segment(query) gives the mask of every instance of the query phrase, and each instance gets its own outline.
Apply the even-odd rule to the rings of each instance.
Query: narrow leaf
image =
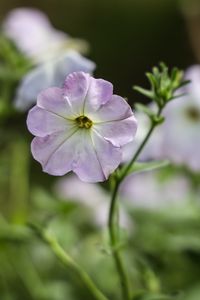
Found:
[[[143,162],[138,162],[133,165],[129,171],[128,174],[137,173],[143,172],[150,171],[161,168],[165,167],[169,165],[169,161],[167,160],[161,160],[157,161]],[[127,168],[126,167],[125,165],[121,170],[123,173],[123,169]]]

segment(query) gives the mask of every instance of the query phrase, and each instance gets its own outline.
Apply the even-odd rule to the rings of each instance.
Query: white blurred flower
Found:
[[[183,93],[185,95],[171,101],[167,105],[163,112],[165,119],[164,123],[157,127],[150,138],[144,149],[139,157],[139,160],[146,161],[152,159],[168,159],[176,164],[186,166],[193,171],[200,171],[200,65],[195,65],[186,70],[185,79],[192,81],[180,90],[179,90],[178,94]],[[129,161],[138,147],[141,143],[150,127],[150,123],[147,116],[141,113],[136,113],[136,117],[138,121],[138,129],[135,141],[125,146],[124,152],[124,162]],[[153,108],[152,104],[150,104],[150,108]]]
[[[34,63],[40,63],[56,57],[61,54],[65,52],[69,49],[74,49],[78,51],[83,49],[83,53],[87,48],[87,44],[85,41],[77,39],[73,39],[63,32],[55,29],[51,24],[48,18],[44,13],[37,9],[29,8],[17,8],[10,11],[7,17],[3,23],[3,30],[4,34],[10,38],[25,55],[31,59]]]
[[[120,188],[120,194],[123,199],[128,202],[129,205],[137,207],[142,207],[148,209],[159,209],[167,207],[176,207],[181,205],[185,203],[190,200],[192,195],[191,188],[188,181],[184,176],[176,175],[172,175],[166,178],[162,178],[159,171],[152,171],[138,174],[134,174],[127,177],[122,184]]]
[[[150,127],[150,121],[148,117],[144,113],[140,112],[136,112],[135,115],[136,118],[138,123],[138,127],[134,141],[128,144],[123,147],[123,162],[125,163],[129,162],[135,153],[137,149],[144,139]],[[157,127],[148,141],[143,150],[139,156],[138,160],[141,161],[145,161],[156,158],[158,159],[163,156],[162,155],[163,152],[162,147],[162,143],[163,135],[162,137],[161,127]],[[150,107],[153,111],[154,107],[151,103]]]
[[[95,64],[91,61],[85,58],[79,54],[87,51],[88,45],[85,41],[78,39],[73,39],[63,32],[55,29],[51,24],[47,16],[39,10],[31,8],[22,8],[12,9],[3,23],[3,33],[10,38],[16,45],[31,61],[36,66],[25,75],[18,87],[14,101],[14,105],[18,110],[25,111],[32,105],[36,103],[37,96],[40,91],[52,86],[59,86],[64,80],[66,76],[73,72],[80,71],[91,73],[95,70]]]
[[[63,199],[72,200],[78,203],[81,203],[89,208],[93,212],[94,216],[94,221],[98,226],[103,227],[107,227],[109,209],[110,201],[110,195],[102,188],[97,184],[86,183],[78,179],[78,177],[74,175],[69,175],[71,176],[64,177],[58,180],[55,186],[55,190],[57,194]],[[127,228],[130,224],[128,218],[128,217],[123,209],[120,209],[120,225]]]
[[[67,52],[63,55],[59,57],[41,64],[30,71],[25,75],[17,89],[16,95],[14,100],[14,104],[17,109],[23,111],[27,110],[30,106],[36,103],[36,99],[39,92],[49,87],[55,86],[59,86],[63,83],[66,76],[73,72],[82,71],[88,73],[92,73],[95,68],[95,64],[90,60],[85,58],[78,53],[72,50]]]
[[[166,121],[162,129],[163,141],[163,155],[168,158],[175,163],[185,165],[194,171],[200,171],[200,66],[193,66],[187,70],[185,75],[186,79],[193,80],[182,90],[186,95],[171,102],[166,108],[165,113]]]

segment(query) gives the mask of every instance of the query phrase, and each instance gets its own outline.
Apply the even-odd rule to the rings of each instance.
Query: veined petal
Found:
[[[73,113],[69,104],[64,98],[62,89],[56,87],[52,87],[45,90],[38,95],[37,102],[37,106],[51,112],[60,116],[64,118],[71,118],[73,117]]]
[[[74,154],[76,158],[75,159],[73,166],[73,170],[78,176],[82,181],[89,182],[99,182],[104,181],[106,180],[104,172],[103,172],[101,164],[98,158],[98,156],[91,138],[91,131],[85,130],[83,129],[79,131],[79,140],[77,141],[77,145],[75,154]]]
[[[117,121],[125,119],[130,117],[134,114],[133,113],[130,107],[126,101],[121,97],[116,95],[113,95],[109,101],[104,105],[101,106],[96,112],[94,111],[89,113],[88,116],[90,118],[94,121],[93,122],[99,123],[100,122]]]
[[[74,72],[67,76],[67,77],[64,83],[64,97],[71,107],[74,113],[78,115],[83,115],[84,111],[84,105],[86,96],[88,91],[90,80],[90,75],[86,73],[80,72]]]
[[[84,112],[86,115],[91,112],[96,111],[103,105],[109,101],[112,97],[113,93],[113,85],[109,82],[105,80],[101,79],[97,79],[90,77],[90,82],[86,98],[85,99]]]
[[[69,132],[75,128],[75,125],[73,121],[70,121],[52,112],[46,110],[37,106],[35,106],[29,111],[27,119],[27,126],[29,130],[33,135],[41,137],[45,137],[45,136],[56,132],[63,131],[65,130]]]
[[[61,87],[65,79],[66,75],[76,71],[82,71],[90,73],[95,69],[95,64],[91,61],[82,56],[75,51],[67,51],[66,53],[47,62],[41,64],[30,71],[27,74],[23,79],[20,84],[14,101],[15,103],[15,107],[19,110],[24,111],[36,102],[37,95],[43,90],[49,87],[56,86]]]
[[[72,107],[74,112],[78,114],[86,114],[86,115],[90,112],[97,111],[99,108],[101,106],[111,99],[113,92],[113,87],[111,83],[102,79],[98,79],[92,78],[89,74],[81,72],[77,72],[69,75],[66,79],[64,85],[64,91],[65,97]]]
[[[94,128],[102,137],[110,142],[115,146],[119,147],[124,145],[132,141],[136,133],[137,127],[137,122],[134,116],[132,116],[128,118],[120,121],[114,121],[96,124],[94,124]]]
[[[65,54],[58,59],[57,60],[57,65],[56,72],[54,72],[54,82],[55,86],[59,86],[62,84],[63,87],[63,83],[66,78],[66,76],[74,72],[79,72],[81,71],[87,73],[92,73],[96,67],[95,63],[79,54],[79,53],[73,50],[68,50]]]
[[[124,99],[116,95],[112,96],[113,87],[109,82],[99,79],[94,79],[88,74],[81,72],[77,72],[69,75],[66,79],[63,89],[55,88],[48,89],[38,95],[37,107],[30,111],[27,123],[31,132],[37,136],[32,143],[32,152],[35,159],[41,163],[45,172],[54,175],[63,175],[72,170],[77,174],[82,181],[91,182],[96,182],[105,181],[108,177],[119,165],[122,159],[122,151],[121,146],[131,141],[136,131],[137,123],[130,107]]]
[[[113,144],[106,140],[94,130],[92,132],[92,141],[100,164],[104,174],[105,178],[107,179],[110,174],[118,167],[121,161],[122,157],[122,153],[121,148],[113,146]]]
[[[44,172],[46,172],[50,174],[59,176],[63,175],[72,170],[72,167],[74,155],[74,150],[78,141],[79,136],[75,130],[72,130],[68,132],[65,131],[59,132],[49,135],[45,137],[35,137],[32,142],[31,146],[31,150],[34,158],[41,163]]]

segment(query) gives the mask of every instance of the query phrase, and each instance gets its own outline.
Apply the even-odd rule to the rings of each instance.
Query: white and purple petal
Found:
[[[91,113],[91,112],[95,112],[101,107],[106,104],[109,100],[111,100],[113,93],[113,85],[109,82],[105,80],[101,79],[96,79],[92,77],[90,77],[89,87],[85,101],[84,109],[84,113],[87,115]]]
[[[35,159],[41,163],[44,172],[54,175],[60,176],[72,171],[77,174],[82,181],[89,182],[98,182],[105,181],[114,170],[118,167],[122,160],[122,151],[121,146],[132,141],[136,133],[137,123],[132,111],[130,107],[124,99],[118,96],[112,96],[113,85],[101,79],[95,80],[88,74],[82,72],[73,73],[67,77],[63,89],[57,88],[49,88],[38,95],[37,104],[29,113],[27,121],[28,129],[36,136],[32,143],[32,152]],[[91,119],[92,127],[88,128],[83,126],[79,127],[76,118],[82,116]]]
[[[84,110],[85,100],[88,92],[90,81],[90,75],[86,73],[82,72],[74,72],[67,76],[65,80],[63,89],[64,93],[64,96],[66,100],[72,108],[73,111],[78,115],[82,115],[84,114]]]
[[[134,116],[133,115],[130,117],[122,120],[116,121],[110,121],[94,124],[94,129],[105,139],[110,142],[115,146],[119,147],[124,145],[132,141],[136,133],[137,127],[137,122]]]
[[[115,147],[109,142],[102,138],[99,134],[94,131],[90,133],[86,130],[81,130],[79,133],[80,143],[80,147],[76,148],[76,157],[75,162],[73,166],[73,171],[78,175],[80,179],[86,182],[96,182],[105,181],[108,177],[119,165],[121,161],[121,151],[119,148]]]
[[[132,116],[133,114],[132,110],[128,103],[121,97],[117,95],[112,95],[112,96],[109,101],[108,101],[103,105],[96,111],[90,112],[88,115],[95,123],[106,122],[123,120]]]
[[[95,79],[88,74],[83,72],[75,72],[66,77],[64,84],[64,93],[66,98],[69,102],[73,108],[74,112],[84,115],[84,114],[89,116],[90,112],[96,111],[107,102],[111,99],[113,91],[113,87],[111,83],[102,79]]]
[[[27,110],[28,108],[36,102],[37,95],[42,91],[50,87],[55,86],[62,88],[62,86],[66,76],[67,75],[73,72],[80,71],[91,73],[95,70],[95,64],[90,60],[85,58],[78,53],[74,51],[69,51],[61,56],[57,58],[44,63],[40,65],[32,70],[28,72],[21,82],[18,88],[14,101],[15,106],[18,110],[23,111]]]
[[[37,107],[39,106],[35,106],[29,111],[27,119],[27,126],[30,132],[34,135],[40,137],[44,137],[53,133],[61,131],[68,131],[68,132],[75,127],[75,126],[74,122],[63,117],[54,112],[49,111],[43,108]]]
[[[71,107],[64,97],[63,92],[64,91],[60,88],[53,87],[51,88],[46,89],[40,93],[39,94],[37,98],[37,106],[43,109],[61,117],[66,118],[66,119],[71,117],[73,114]]]
[[[35,137],[32,142],[31,146],[31,150],[34,158],[39,162],[40,162],[43,168],[43,171],[49,174],[57,176],[61,176],[72,170],[73,163],[74,159],[74,152],[78,142],[79,142],[79,136],[75,133],[77,133],[77,129],[72,128],[71,131],[66,132],[66,131],[59,132],[43,137]]]

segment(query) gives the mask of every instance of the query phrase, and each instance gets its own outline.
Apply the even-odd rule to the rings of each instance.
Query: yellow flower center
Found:
[[[75,120],[78,125],[79,128],[84,128],[88,129],[91,128],[91,127],[93,123],[89,118],[83,115],[78,117],[75,119]]]

